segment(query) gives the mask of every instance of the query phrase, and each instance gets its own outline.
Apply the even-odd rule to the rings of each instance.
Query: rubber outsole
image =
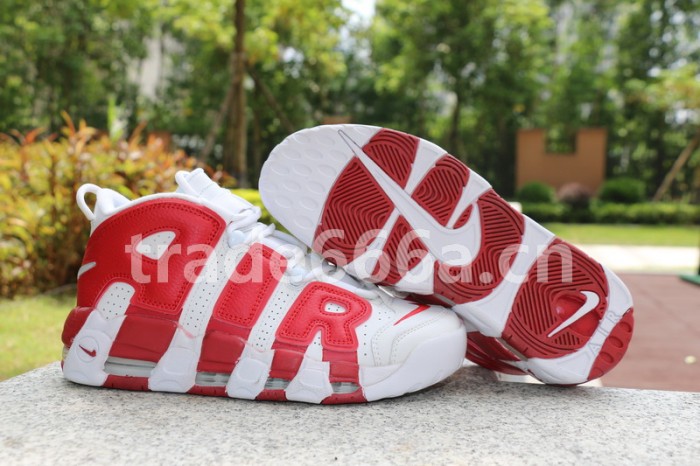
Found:
[[[516,210],[496,194],[485,180],[433,143],[397,131],[362,125],[332,125],[303,130],[290,136],[273,150],[261,173],[260,190],[265,207],[295,236],[357,277],[448,304],[483,336],[470,344],[472,359],[495,370],[528,372],[544,382],[563,385],[578,384],[603,375],[620,361],[629,343],[633,329],[632,300],[628,290],[616,276],[574,246],[563,241]]]

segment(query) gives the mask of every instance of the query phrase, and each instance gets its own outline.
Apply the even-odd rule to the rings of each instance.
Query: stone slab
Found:
[[[63,379],[56,363],[0,383],[0,464],[268,464],[659,464],[696,465],[700,456],[700,393],[652,391],[589,387],[565,388],[495,381],[491,372],[475,367],[465,368],[438,386],[398,399],[352,406],[319,406],[291,403],[256,402],[185,395],[120,391],[78,386]]]

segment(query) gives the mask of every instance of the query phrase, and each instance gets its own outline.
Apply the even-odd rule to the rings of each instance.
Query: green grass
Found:
[[[60,339],[63,323],[70,310],[75,304],[75,296],[47,296],[25,297],[12,300],[0,300],[0,381],[41,366],[61,358],[62,346]]]
[[[640,245],[663,246],[684,246],[697,247],[700,242],[700,227],[694,226],[666,226],[644,225],[614,225],[549,223],[544,225],[557,235],[570,242],[580,244]]]

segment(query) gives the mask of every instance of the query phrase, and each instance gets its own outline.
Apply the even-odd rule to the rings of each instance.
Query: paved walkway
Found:
[[[581,249],[613,270],[618,271],[651,272],[696,272],[700,263],[700,249],[696,247],[676,247],[642,246],[598,245],[576,245]]]
[[[635,325],[634,335],[626,355],[616,368],[603,378],[603,384],[607,386],[694,391],[700,391],[700,286],[682,281],[678,276],[669,274],[620,274],[623,280],[629,288],[634,299]],[[698,424],[700,430],[700,417]]]

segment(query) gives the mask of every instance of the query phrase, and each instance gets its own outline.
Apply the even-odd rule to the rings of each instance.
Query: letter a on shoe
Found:
[[[77,203],[91,223],[91,232],[78,280],[78,301],[65,322],[62,338],[64,344],[63,373],[66,378],[79,384],[126,389],[189,393],[249,399],[302,401],[312,403],[353,403],[398,396],[430,386],[452,374],[462,363],[467,339],[462,321],[448,309],[395,298],[373,285],[361,283],[316,255],[305,255],[306,248],[289,236],[258,222],[261,210],[217,185],[200,169],[175,175],[179,187],[175,193],[149,195],[131,202],[114,191],[87,184],[78,190]],[[96,195],[94,210],[89,208],[84,198],[90,193]]]
[[[286,228],[307,245],[358,278],[413,294],[416,299],[450,305],[469,324],[468,358],[488,368],[511,373],[529,372],[543,382],[566,385],[582,383],[601,376],[617,365],[627,348],[633,329],[632,298],[622,281],[605,267],[511,207],[477,174],[433,143],[395,130],[361,125],[332,125],[303,130],[291,135],[275,148],[264,165],[259,186],[265,206]]]

